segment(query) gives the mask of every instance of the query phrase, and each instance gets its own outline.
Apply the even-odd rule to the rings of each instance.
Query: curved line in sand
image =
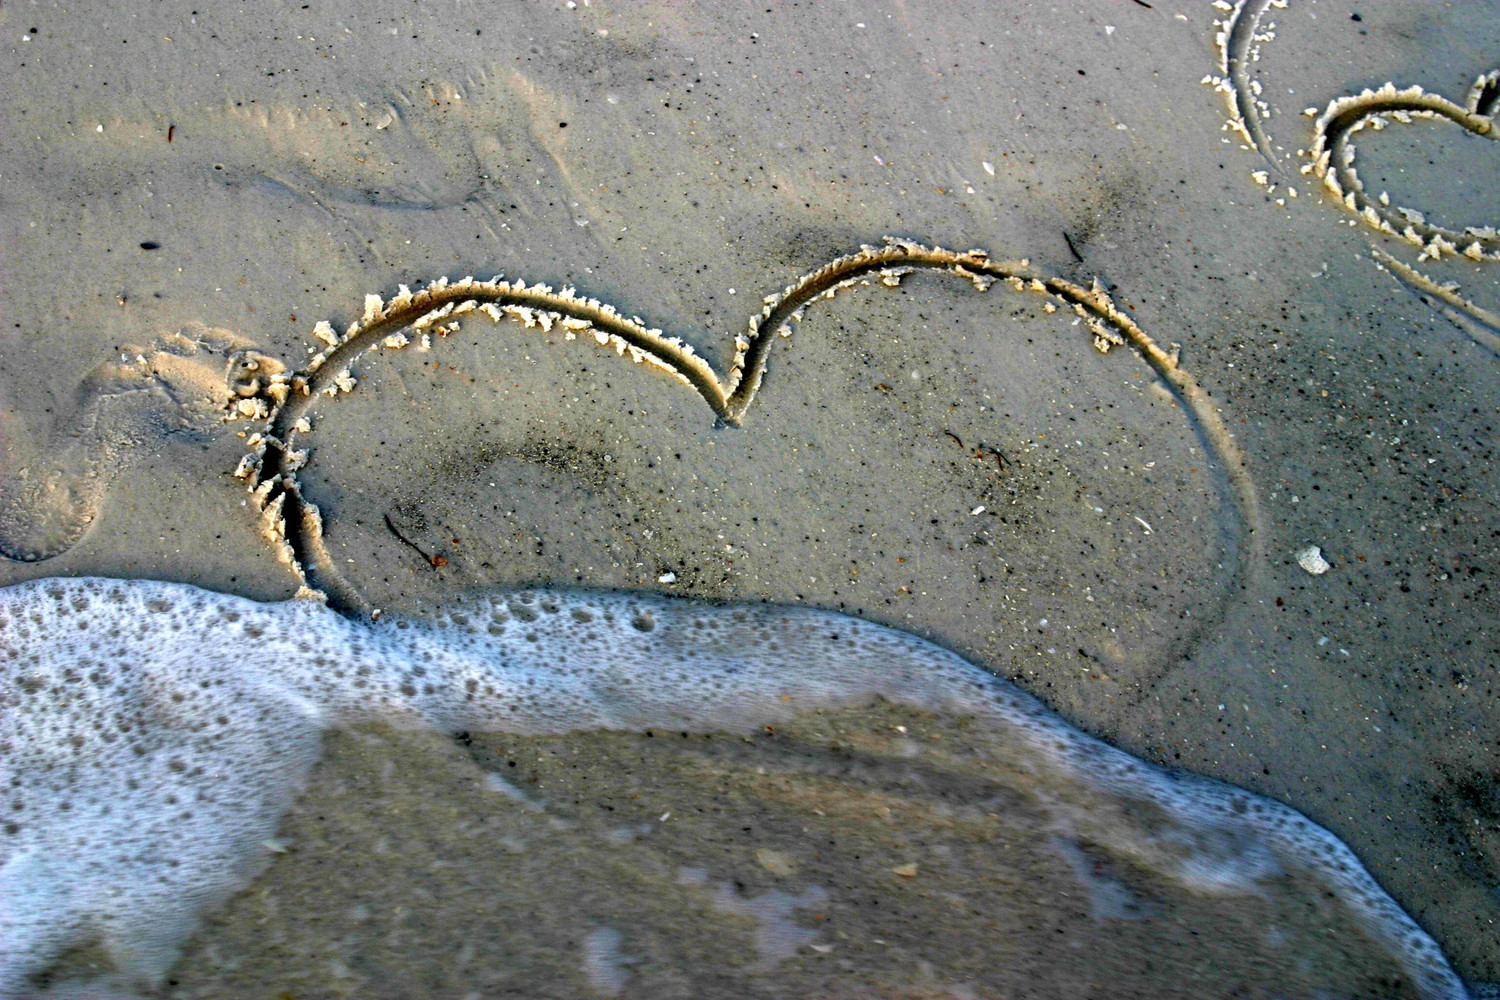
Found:
[[[1427,222],[1422,213],[1405,207],[1392,207],[1386,194],[1371,198],[1356,170],[1353,136],[1366,127],[1380,131],[1391,121],[1408,123],[1415,119],[1445,119],[1478,136],[1490,139],[1500,138],[1500,130],[1487,112],[1493,112],[1500,94],[1500,68],[1481,75],[1471,87],[1464,106],[1416,86],[1398,90],[1393,83],[1334,100],[1316,120],[1313,144],[1308,153],[1312,162],[1303,165],[1300,172],[1319,176],[1330,193],[1374,230],[1403,239],[1422,250],[1418,260],[1441,259],[1443,254],[1460,255],[1477,262],[1500,260],[1500,233],[1492,226],[1470,226],[1460,231]]]
[[[1225,19],[1214,23],[1220,30],[1216,33],[1215,42],[1220,58],[1220,77],[1208,77],[1203,80],[1225,94],[1229,110],[1227,127],[1239,133],[1249,148],[1257,152],[1275,169],[1281,169],[1263,128],[1261,106],[1258,102],[1258,86],[1249,73],[1247,64],[1259,58],[1257,43],[1274,39],[1274,34],[1259,34],[1260,21],[1268,8],[1286,8],[1288,0],[1238,0]]]
[[[837,258],[771,295],[740,337],[727,375],[722,376],[688,344],[573,289],[497,279],[489,281],[438,279],[415,293],[404,286],[388,303],[376,295],[366,296],[364,316],[340,335],[323,322],[314,331],[327,347],[300,372],[272,374],[257,395],[235,401],[233,415],[263,420],[263,430],[250,436],[235,475],[246,480],[261,512],[264,533],[302,585],[299,593],[351,609],[367,607],[355,587],[343,580],[325,547],[320,509],[305,497],[295,474],[310,457],[297,438],[311,429],[307,414],[322,394],[334,398],[358,384],[348,366],[370,349],[400,349],[412,343],[408,330],[427,349],[433,333],[446,335],[450,318],[480,311],[497,321],[509,316],[529,327],[562,328],[566,340],[583,338],[669,373],[694,389],[723,423],[740,426],[754,400],[776,339],[786,337],[809,304],[856,284],[898,285],[903,275],[915,270],[933,270],[962,276],[983,292],[998,280],[1013,289],[1052,296],[1071,308],[1087,325],[1099,350],[1128,345],[1165,381],[1185,407],[1206,449],[1220,462],[1230,501],[1246,537],[1232,544],[1232,576],[1243,579],[1262,561],[1259,501],[1238,446],[1206,394],[1186,371],[1118,307],[1097,279],[1088,289],[1059,277],[1036,277],[1027,261],[995,261],[983,250],[958,252],[888,237],[884,245]]]
[[[1385,192],[1371,199],[1357,171],[1353,135],[1364,129],[1381,130],[1391,122],[1409,123],[1417,119],[1446,119],[1475,135],[1490,139],[1500,138],[1492,115],[1500,103],[1500,68],[1479,76],[1470,88],[1463,106],[1416,86],[1398,90],[1393,83],[1334,100],[1316,120],[1310,162],[1301,166],[1301,173],[1319,176],[1328,190],[1371,228],[1420,248],[1418,261],[1460,255],[1476,263],[1500,260],[1500,234],[1494,226],[1468,227],[1461,231],[1428,222],[1420,211],[1393,205]],[[1375,262],[1481,345],[1500,355],[1500,316],[1462,296],[1454,284],[1440,282],[1372,246]]]
[[[1464,331],[1479,344],[1500,356],[1500,315],[1484,308],[1461,295],[1454,283],[1442,284],[1377,248],[1372,248],[1372,257],[1380,268],[1389,272],[1402,284]]]
[[[1313,107],[1303,113],[1316,117],[1313,142],[1307,153],[1311,161],[1300,168],[1300,174],[1318,176],[1330,193],[1371,228],[1420,248],[1418,262],[1458,254],[1476,262],[1500,260],[1500,234],[1493,226],[1467,227],[1460,231],[1427,222],[1421,212],[1392,204],[1386,192],[1371,199],[1356,169],[1353,136],[1365,128],[1380,131],[1392,121],[1408,123],[1416,119],[1443,118],[1480,137],[1500,138],[1492,116],[1500,105],[1500,68],[1480,75],[1470,88],[1463,106],[1416,86],[1400,90],[1392,83],[1333,100],[1321,114]],[[1203,81],[1226,95],[1230,117],[1224,128],[1239,132],[1246,144],[1280,172],[1262,125],[1260,110],[1269,108],[1258,100],[1258,86],[1248,73],[1247,64],[1258,59],[1257,43],[1274,39],[1274,33],[1259,34],[1259,22],[1268,8],[1286,8],[1288,0],[1237,0],[1232,9],[1226,0],[1216,4],[1230,13],[1223,21],[1216,21],[1221,76],[1206,76]],[[1378,264],[1482,345],[1500,354],[1500,327],[1494,314],[1459,295],[1455,286],[1441,283],[1372,247]],[[1259,184],[1267,184],[1264,172],[1253,175]]]

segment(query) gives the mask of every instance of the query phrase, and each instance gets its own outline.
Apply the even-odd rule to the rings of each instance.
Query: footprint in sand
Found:
[[[125,346],[118,360],[97,366],[77,389],[79,402],[69,423],[52,431],[45,443],[34,442],[15,413],[0,409],[0,423],[6,425],[0,450],[0,554],[14,561],[39,562],[56,557],[76,545],[96,522],[110,479],[135,456],[170,443],[199,442],[221,431],[227,406],[260,392],[267,376],[281,369],[280,363],[251,349],[249,342],[229,331],[194,325],[160,339],[148,347]]]

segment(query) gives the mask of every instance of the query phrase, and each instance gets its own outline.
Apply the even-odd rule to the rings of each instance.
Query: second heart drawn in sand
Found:
[[[1500,139],[1493,116],[1500,103],[1500,68],[1478,76],[1462,105],[1417,86],[1399,89],[1392,83],[1333,100],[1317,118],[1308,162],[1301,172],[1319,176],[1328,190],[1372,229],[1400,238],[1420,249],[1418,263],[1456,255],[1475,262],[1500,261],[1500,233],[1493,225],[1469,226],[1459,230],[1428,221],[1421,211],[1393,204],[1386,191],[1372,197],[1357,172],[1354,136],[1366,128],[1377,132],[1393,122],[1410,123],[1416,120],[1446,120],[1481,138]],[[1500,354],[1500,316],[1462,296],[1456,284],[1438,282],[1385,252],[1374,250],[1375,260],[1424,297],[1437,300],[1434,304],[1481,343]]]
[[[1459,229],[1428,221],[1423,212],[1394,203],[1386,191],[1371,196],[1357,172],[1354,137],[1363,130],[1379,131],[1393,123],[1445,120],[1478,138],[1500,139],[1494,116],[1500,105],[1500,68],[1478,75],[1461,104],[1416,85],[1399,89],[1393,82],[1334,99],[1322,110],[1310,106],[1303,113],[1315,120],[1312,140],[1299,173],[1318,177],[1334,198],[1371,228],[1419,248],[1417,264],[1449,257],[1477,262],[1500,261],[1500,232],[1492,225],[1469,225]],[[1226,96],[1228,119],[1224,128],[1240,135],[1245,149],[1261,154],[1271,169],[1252,172],[1252,178],[1275,196],[1281,167],[1262,122],[1274,113],[1250,67],[1262,57],[1262,45],[1276,39],[1275,22],[1261,23],[1270,9],[1287,9],[1288,0],[1217,0],[1215,5],[1227,14],[1215,24],[1220,73],[1201,80]],[[1378,248],[1371,248],[1376,265],[1387,271],[1480,343],[1500,355],[1500,316],[1463,295],[1455,281],[1441,282]],[[1287,186],[1287,195],[1297,197],[1296,187]]]

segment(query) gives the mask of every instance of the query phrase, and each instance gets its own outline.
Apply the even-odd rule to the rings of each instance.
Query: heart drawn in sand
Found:
[[[858,283],[896,287],[907,272],[929,270],[955,274],[984,292],[997,281],[1014,290],[1049,296],[1045,311],[1069,308],[1089,330],[1099,351],[1125,345],[1138,354],[1184,403],[1207,450],[1216,455],[1229,482],[1230,501],[1254,546],[1259,518],[1255,493],[1231,435],[1192,377],[1121,309],[1099,283],[1087,288],[1061,278],[1036,276],[1028,261],[998,262],[982,251],[957,252],[891,238],[883,245],[838,258],[770,295],[739,338],[727,375],[719,373],[687,344],[572,289],[505,280],[439,279],[414,292],[404,286],[390,301],[367,295],[363,317],[340,334],[323,321],[313,331],[325,348],[298,371],[273,373],[236,397],[231,416],[263,421],[262,430],[247,436],[247,449],[234,474],[247,481],[262,515],[263,531],[282,561],[297,575],[308,595],[327,596],[342,607],[364,607],[358,589],[345,582],[324,546],[320,508],[305,497],[296,474],[311,458],[301,439],[312,430],[311,410],[321,397],[335,398],[358,385],[351,366],[366,351],[431,347],[432,337],[456,330],[453,318],[479,312],[497,321],[508,317],[544,331],[560,328],[565,340],[584,339],[672,375],[696,391],[721,422],[738,426],[749,414],[776,339],[787,337],[810,303]]]
[[[1314,106],[1303,113],[1316,118],[1313,140],[1300,173],[1317,175],[1336,198],[1374,229],[1401,238],[1422,250],[1421,260],[1459,253],[1473,261],[1500,260],[1500,233],[1492,226],[1470,226],[1457,230],[1428,222],[1420,211],[1393,204],[1386,192],[1371,198],[1356,170],[1353,136],[1364,129],[1381,130],[1393,121],[1406,124],[1419,119],[1446,119],[1479,138],[1500,139],[1493,117],[1500,104],[1500,68],[1478,75],[1461,105],[1416,85],[1402,89],[1391,83],[1333,100],[1321,113]],[[1220,75],[1208,75],[1201,80],[1226,96],[1229,118],[1224,129],[1238,133],[1247,148],[1260,153],[1272,167],[1279,167],[1261,121],[1273,112],[1248,65],[1260,59],[1260,45],[1276,38],[1274,22],[1262,28],[1261,19],[1271,8],[1285,8],[1288,0],[1240,0],[1232,6],[1221,3],[1229,16],[1215,23]],[[1266,185],[1269,176],[1258,172],[1256,181]]]

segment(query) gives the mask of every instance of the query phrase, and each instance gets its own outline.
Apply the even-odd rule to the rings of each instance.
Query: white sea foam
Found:
[[[1007,763],[1047,782],[1090,788],[1097,801],[1064,817],[1097,839],[1204,893],[1256,893],[1258,881],[1293,869],[1339,897],[1401,962],[1425,997],[1463,997],[1463,988],[1432,940],[1382,891],[1340,840],[1287,807],[1217,782],[1167,773],[1074,730],[1024,693],[931,643],[891,629],[831,613],[773,606],[719,607],[638,595],[542,591],[469,597],[421,620],[351,621],[310,600],[265,605],[184,585],[102,579],[52,579],[0,590],[0,997],[24,997],[68,949],[100,943],[116,967],[108,989],[148,989],[160,982],[202,913],[245,884],[262,865],[278,822],[306,778],[327,728],[369,721],[543,735],[600,728],[747,732],[812,709],[865,706],[877,698],[976,718],[1016,749]],[[1102,802],[1152,809],[1156,821],[1132,831]]]

